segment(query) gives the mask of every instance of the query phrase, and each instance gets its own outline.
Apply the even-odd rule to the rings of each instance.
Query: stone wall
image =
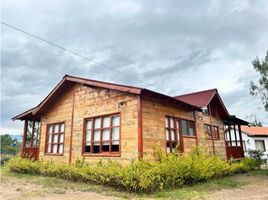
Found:
[[[46,159],[53,159],[64,162],[69,162],[69,161],[71,126],[72,113],[73,97],[74,99],[74,111],[73,128],[72,151],[72,162],[82,158],[83,123],[85,118],[116,113],[120,113],[121,117],[121,136],[120,147],[121,151],[119,156],[112,158],[119,160],[130,160],[133,158],[137,158],[138,152],[138,138],[137,103],[137,96],[108,89],[93,88],[77,84],[66,91],[47,111],[42,117],[40,148],[40,156]],[[64,152],[63,156],[48,155],[44,154],[46,133],[47,124],[56,123],[58,122],[65,122],[65,131]],[[85,161],[89,162],[92,161],[97,161],[101,159],[111,158],[109,157],[100,157],[96,155],[92,155],[90,156],[85,156]],[[118,106],[119,102],[123,102],[121,106]]]

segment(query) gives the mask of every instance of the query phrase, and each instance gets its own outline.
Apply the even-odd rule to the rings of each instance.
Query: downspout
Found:
[[[143,124],[142,113],[142,104],[141,95],[142,94],[138,95],[137,100],[137,106],[138,120],[137,118],[138,122],[138,157],[139,159],[143,158],[143,132],[142,128]]]
[[[71,123],[70,138],[70,143],[69,147],[70,145],[69,154],[69,164],[71,164],[72,160],[72,145],[73,135],[73,131],[74,115],[74,111],[75,95],[75,91],[74,89],[73,95],[72,108],[71,119]]]

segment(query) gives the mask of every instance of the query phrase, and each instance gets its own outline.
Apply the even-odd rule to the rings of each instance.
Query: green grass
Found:
[[[59,194],[65,194],[67,190],[74,190],[84,192],[93,192],[100,193],[104,195],[117,197],[125,199],[132,199],[130,198],[141,199],[153,198],[160,199],[184,199],[186,200],[199,198],[204,199],[207,194],[214,191],[218,191],[222,189],[235,188],[241,187],[248,184],[247,182],[236,178],[237,176],[214,179],[207,182],[191,185],[193,186],[184,186],[179,188],[173,189],[168,189],[148,194],[144,193],[131,193],[119,191],[113,188],[104,186],[82,183],[69,181],[61,179],[50,177],[38,176],[27,174],[20,174],[8,171],[7,167],[1,167],[1,177],[3,180],[8,179],[14,180],[19,182],[26,183],[41,185],[46,193],[47,191]],[[268,176],[268,170],[254,170],[245,174],[245,176]],[[42,192],[34,189],[31,193],[35,196],[42,196]]]
[[[246,175],[251,176],[268,176],[268,169],[260,169],[258,170],[253,170],[247,173]]]

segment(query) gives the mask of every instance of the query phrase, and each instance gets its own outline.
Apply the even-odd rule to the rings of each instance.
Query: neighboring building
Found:
[[[242,139],[244,151],[246,155],[248,155],[247,152],[249,150],[261,150],[263,153],[264,154],[262,158],[266,160],[268,159],[268,127],[255,127],[241,126]],[[231,135],[234,136],[234,129],[231,129]]]
[[[226,145],[224,135],[224,125],[240,126],[248,123],[233,116],[230,116],[216,89],[209,90],[180,96],[172,97],[142,88],[134,87],[103,82],[66,75],[39,105],[13,118],[25,121],[23,144],[21,155],[27,157],[50,159],[70,163],[83,157],[86,161],[91,162],[104,158],[111,158],[115,160],[126,161],[137,158],[153,159],[158,148],[168,153],[176,150],[188,153],[193,146],[200,144],[206,146],[208,151],[212,155],[216,155],[224,159],[232,157],[239,158],[245,156],[241,146],[231,147],[231,152]]]

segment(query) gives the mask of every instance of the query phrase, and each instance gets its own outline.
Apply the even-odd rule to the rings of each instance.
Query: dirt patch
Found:
[[[244,181],[247,185],[238,188],[230,189],[224,189],[210,193],[206,198],[208,200],[216,200],[214,199],[221,200],[268,200],[268,177],[262,176],[255,177],[251,176],[237,176],[236,178],[239,182],[243,183]]]
[[[83,192],[75,190],[72,190],[68,189],[68,190],[60,188],[47,188],[37,184],[32,184],[28,181],[22,181],[16,178],[2,177],[0,189],[1,193],[0,191],[1,200],[55,200],[55,199],[59,200],[63,200],[86,199],[96,199],[101,200],[118,199],[113,197],[112,197],[93,192]]]

